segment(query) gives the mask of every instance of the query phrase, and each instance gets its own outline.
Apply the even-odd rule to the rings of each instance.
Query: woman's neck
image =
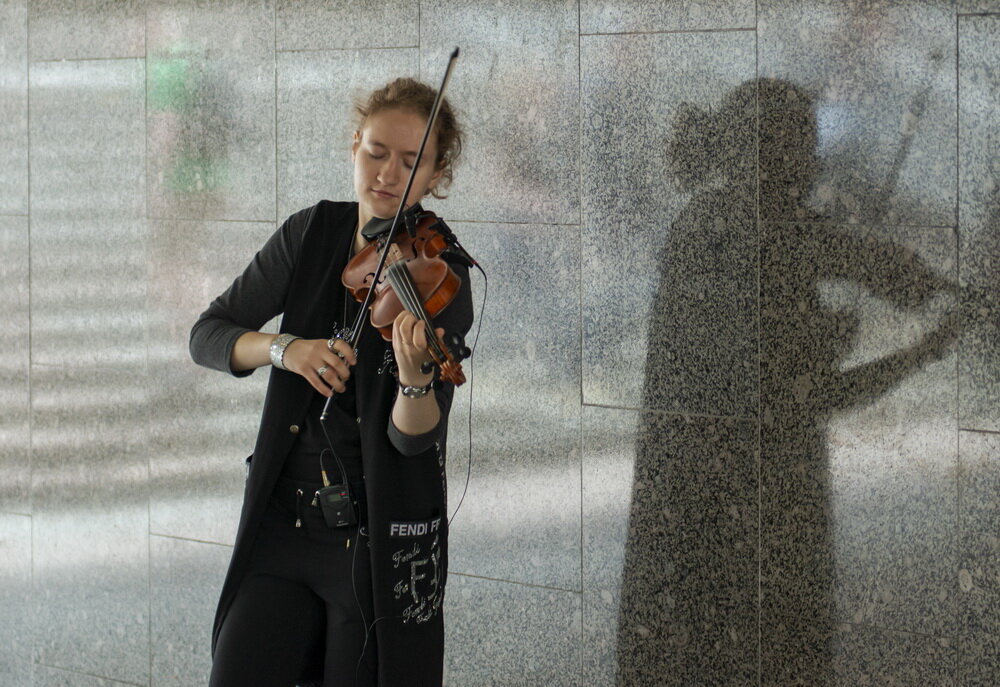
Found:
[[[351,253],[352,257],[357,254],[367,246],[369,242],[364,237],[361,232],[363,225],[359,222],[355,232],[352,244]]]

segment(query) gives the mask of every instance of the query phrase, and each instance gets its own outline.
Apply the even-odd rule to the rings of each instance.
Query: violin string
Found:
[[[434,331],[430,317],[423,305],[417,288],[412,278],[412,274],[404,263],[400,270],[401,281],[404,283],[410,299],[415,306],[415,310],[411,311],[418,315],[423,323],[429,347],[432,348],[440,360],[444,360],[445,356],[437,337]]]
[[[421,318],[427,332],[427,314],[420,300],[416,295],[416,289],[408,270],[403,263],[394,263],[387,272],[390,283],[406,309]],[[440,356],[440,352],[435,336],[434,339],[428,339],[428,343]]]
[[[386,271],[387,278],[403,304],[408,310],[420,318],[424,324],[426,338],[428,345],[440,360],[444,361],[447,357],[435,333],[431,319],[424,306],[418,289],[413,280],[412,274],[407,266],[404,259],[391,256]]]
[[[436,354],[443,360],[444,355],[432,326],[429,316],[422,303],[417,289],[412,279],[412,275],[404,262],[394,262],[386,271],[391,285],[407,309],[420,318],[424,325],[429,347],[433,348]]]

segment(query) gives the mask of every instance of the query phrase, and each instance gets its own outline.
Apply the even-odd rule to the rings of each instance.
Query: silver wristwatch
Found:
[[[289,344],[300,337],[287,333],[282,333],[275,338],[270,345],[269,350],[270,359],[273,366],[281,370],[287,370],[283,363],[283,357],[286,349]]]
[[[433,381],[424,386],[413,386],[400,384],[400,393],[408,398],[416,399],[426,396],[433,386]]]

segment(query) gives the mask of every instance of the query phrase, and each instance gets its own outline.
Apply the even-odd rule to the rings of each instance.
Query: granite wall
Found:
[[[350,199],[349,99],[403,73],[436,83],[452,46],[463,49],[449,92],[469,128],[466,152],[449,200],[434,204],[490,273],[472,382],[460,391],[452,421],[449,479],[455,507],[471,460],[471,482],[453,527],[447,615],[447,684],[452,687],[618,685],[997,685],[1000,681],[1000,118],[1000,2],[993,0],[388,1],[384,2],[11,0],[0,8],[0,685],[204,685],[209,667],[210,624],[231,546],[267,374],[238,381],[194,366],[187,354],[188,327],[287,215],[320,199]],[[486,284],[475,278],[477,308]]]

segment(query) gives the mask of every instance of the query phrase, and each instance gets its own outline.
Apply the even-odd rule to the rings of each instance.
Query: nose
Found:
[[[379,182],[387,186],[392,186],[399,180],[400,164],[398,159],[391,154],[384,163],[380,167],[377,176]]]

